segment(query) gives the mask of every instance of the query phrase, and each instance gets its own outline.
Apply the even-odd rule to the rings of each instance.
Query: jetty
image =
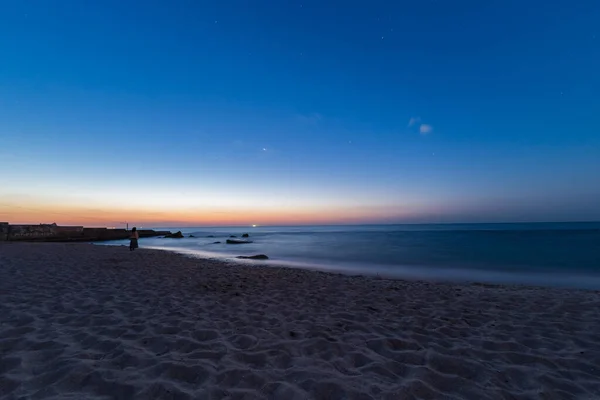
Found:
[[[101,241],[120,240],[129,238],[131,232],[126,229],[101,227],[65,226],[60,226],[56,224],[20,225],[14,225],[7,222],[0,222],[0,241],[56,242],[94,242]],[[171,235],[171,231],[161,231],[138,229],[139,238]]]

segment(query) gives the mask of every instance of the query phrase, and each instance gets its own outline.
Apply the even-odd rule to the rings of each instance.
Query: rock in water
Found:
[[[184,237],[180,230],[177,232],[173,234],[166,235],[165,238],[182,238]]]
[[[238,236],[232,235],[230,235],[230,238],[235,238]]]
[[[241,259],[245,259],[260,260],[268,260],[269,258],[268,256],[263,254],[258,254],[260,255],[246,256],[239,256],[235,258]]]
[[[190,233],[189,238],[195,238],[195,236],[191,234]]]
[[[241,244],[252,243],[252,241],[247,240],[231,239],[227,239],[226,243],[229,244]]]
[[[214,241],[216,242],[213,242],[213,244],[219,244],[222,242],[218,241]]]
[[[241,236],[244,238],[248,238],[249,236],[249,234],[247,233],[245,233]]]

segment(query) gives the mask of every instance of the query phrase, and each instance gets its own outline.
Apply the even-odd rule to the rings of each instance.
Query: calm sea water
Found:
[[[187,238],[181,239],[149,238],[140,240],[141,247],[166,249],[199,256],[228,259],[241,255],[265,254],[270,257],[269,264],[310,268],[348,273],[371,274],[392,277],[548,285],[600,289],[600,223],[538,223],[532,224],[469,224],[332,226],[197,228],[167,227],[172,231],[181,230]],[[231,234],[238,237],[247,232],[254,243],[238,245],[224,244]],[[127,244],[123,240],[109,244]]]

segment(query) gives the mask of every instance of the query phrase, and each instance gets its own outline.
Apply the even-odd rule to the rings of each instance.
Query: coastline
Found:
[[[392,268],[388,265],[379,265],[371,263],[318,262],[310,261],[287,260],[278,258],[265,260],[251,260],[239,259],[259,252],[249,252],[241,248],[233,247],[239,250],[226,253],[180,247],[172,247],[152,245],[148,246],[144,243],[143,249],[164,251],[200,260],[212,260],[225,263],[239,265],[249,265],[273,268],[286,268],[306,270],[349,276],[359,276],[390,280],[413,281],[422,281],[460,285],[481,284],[504,286],[557,288],[593,291],[600,291],[600,276],[568,271],[539,272],[525,271],[505,271],[459,268],[426,267],[417,265],[396,265]],[[126,246],[124,241],[105,241],[91,244],[103,246]]]
[[[244,231],[238,228],[170,228],[183,233],[179,239],[145,238],[140,243],[142,247],[162,249],[206,257],[223,259],[262,254],[270,257],[266,264],[344,273],[371,275],[397,279],[432,280],[455,282],[483,282],[495,284],[516,284],[600,290],[600,272],[597,267],[600,259],[600,249],[596,246],[600,238],[600,224],[588,224],[584,231],[579,224],[546,224],[534,227],[530,224],[484,224],[480,226],[448,225],[442,229],[438,226],[420,226],[417,230],[398,225],[362,227],[256,227],[250,232],[249,243],[238,245],[227,244],[228,239],[241,236]],[[118,241],[97,244],[118,245]]]
[[[486,398],[519,397],[600,397],[600,291],[510,285],[462,284],[377,278],[262,265],[258,262],[226,262],[184,256],[171,251],[141,249],[131,253],[120,246],[42,243],[4,243],[0,245],[0,340],[1,358],[0,381],[9,398],[56,395],[132,397],[318,399],[392,399],[421,397]]]

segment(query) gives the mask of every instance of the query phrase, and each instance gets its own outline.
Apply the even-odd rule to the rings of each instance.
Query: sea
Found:
[[[163,227],[154,229],[181,231],[185,237],[181,239],[157,238],[140,238],[140,247],[168,250],[202,258],[212,258],[249,264],[313,269],[347,274],[373,275],[385,278],[420,279],[429,280],[554,286],[600,290],[600,221],[574,223],[445,224],[367,225],[337,226],[265,226],[243,227]],[[268,261],[237,261],[236,256],[249,256],[263,253],[269,257]],[[226,240],[233,236],[240,240],[247,233],[252,243],[227,245]],[[128,241],[116,241],[102,244],[127,245]]]

